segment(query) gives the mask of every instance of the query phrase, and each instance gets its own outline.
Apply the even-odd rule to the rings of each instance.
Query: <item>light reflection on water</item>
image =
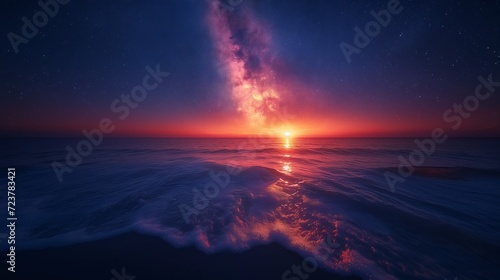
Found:
[[[63,157],[58,149],[67,145],[66,141],[45,143],[39,139],[34,142],[15,142],[3,151],[2,157],[18,156],[12,164],[23,168],[24,174],[19,180],[19,204],[30,206],[19,209],[25,225],[16,233],[24,240],[23,245],[40,244],[44,246],[65,242],[80,242],[116,232],[133,229],[159,236],[177,246],[196,244],[203,251],[244,250],[258,244],[277,242],[308,258],[329,235],[339,246],[323,264],[342,272],[361,271],[375,279],[388,279],[392,276],[404,279],[440,279],[444,275],[463,275],[462,279],[487,279],[496,268],[493,248],[498,248],[499,219],[494,213],[500,212],[498,204],[500,177],[494,170],[500,170],[500,152],[496,141],[450,140],[436,150],[426,163],[427,168],[453,166],[467,167],[459,179],[442,178],[431,172],[434,176],[413,175],[394,193],[390,192],[383,175],[387,168],[397,168],[399,155],[404,155],[415,148],[413,142],[406,139],[302,139],[288,138],[266,139],[256,143],[243,139],[108,139],[59,185],[49,164]],[[230,177],[230,183],[197,215],[194,224],[186,225],[179,211],[179,203],[193,204],[193,187],[202,190],[207,183],[214,183],[209,173],[224,171],[230,163],[243,167],[240,175]]]
[[[292,171],[292,165],[290,161],[289,162],[291,150],[290,140],[289,138],[291,137],[286,137],[284,146],[285,150],[283,156],[285,159],[286,160],[282,161],[282,170],[285,174],[290,175]]]

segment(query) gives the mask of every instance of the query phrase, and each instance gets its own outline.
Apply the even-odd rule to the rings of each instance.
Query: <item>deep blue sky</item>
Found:
[[[160,64],[171,75],[117,128],[122,134],[150,135],[155,132],[162,135],[178,134],[182,131],[199,129],[198,123],[221,127],[213,131],[228,131],[238,116],[233,98],[224,90],[225,79],[218,71],[214,43],[206,20],[207,2],[198,0],[166,1],[73,1],[66,5],[60,5],[60,10],[28,43],[19,45],[19,53],[15,54],[7,37],[8,32],[20,34],[23,15],[31,19],[39,7],[35,1],[9,1],[0,2],[2,45],[1,59],[2,67],[0,90],[0,127],[5,134],[77,134],[84,128],[95,127],[100,119],[110,115],[110,102],[140,83],[145,74],[144,66]],[[312,122],[321,119],[339,124],[360,125],[360,132],[367,127],[375,127],[367,136],[386,135],[421,135],[443,124],[442,113],[474,92],[478,76],[492,73],[495,80],[500,80],[500,1],[401,1],[403,9],[360,54],[352,55],[352,63],[347,63],[339,47],[342,41],[353,44],[354,26],[362,27],[372,19],[370,11],[384,9],[389,1],[375,1],[245,0],[233,13],[237,14],[239,9],[250,10],[256,21],[264,23],[264,27],[271,36],[276,80],[290,89],[281,96],[298,118]],[[457,135],[500,135],[500,102],[499,92],[480,104],[480,108]]]

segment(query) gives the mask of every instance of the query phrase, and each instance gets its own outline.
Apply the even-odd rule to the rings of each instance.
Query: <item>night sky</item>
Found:
[[[116,126],[114,136],[152,137],[209,136],[235,136],[258,133],[264,129],[289,130],[300,136],[374,137],[397,136],[425,136],[438,126],[457,136],[500,136],[500,87],[471,114],[457,130],[450,129],[454,123],[443,121],[443,113],[474,93],[480,75],[486,79],[491,73],[494,81],[500,81],[500,1],[400,1],[401,13],[392,15],[391,19],[359,54],[353,54],[349,64],[339,46],[343,41],[354,46],[355,26],[362,28],[375,18],[369,12],[387,9],[387,1],[242,0],[221,1],[227,5],[234,4],[233,10],[222,9],[219,1],[184,0],[180,1],[70,1],[66,4],[58,4],[59,10],[26,44],[20,43],[16,54],[8,36],[9,31],[22,36],[23,16],[32,21],[35,12],[42,10],[36,1],[9,1],[0,3],[2,42],[0,88],[0,131],[6,136],[79,136],[82,130],[96,128],[102,118],[110,118]],[[143,82],[148,67],[155,68],[170,74],[122,120],[109,106]],[[276,115],[287,115],[285,120]]]

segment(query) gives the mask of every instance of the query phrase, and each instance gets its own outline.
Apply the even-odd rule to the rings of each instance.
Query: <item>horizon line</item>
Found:
[[[104,136],[103,138],[114,139],[245,139],[250,138],[273,139],[281,139],[285,138],[298,139],[397,139],[420,138],[432,138],[428,136],[299,136],[295,137],[291,136],[287,137],[286,136],[272,137],[261,137],[257,133],[257,135],[226,136],[107,136],[109,137]],[[87,138],[82,135],[77,136],[75,135],[70,136],[44,135],[0,135],[3,139],[30,138],[46,138],[44,139],[63,138],[71,139],[78,138]],[[467,135],[469,136],[449,136],[447,137],[456,139],[461,138],[500,138],[500,135],[474,136]]]

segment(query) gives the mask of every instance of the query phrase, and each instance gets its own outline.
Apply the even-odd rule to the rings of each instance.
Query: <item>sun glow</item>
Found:
[[[290,137],[291,133],[289,131],[285,131],[287,132],[284,132],[285,138],[285,142],[284,147],[287,149],[291,148],[290,147]]]

